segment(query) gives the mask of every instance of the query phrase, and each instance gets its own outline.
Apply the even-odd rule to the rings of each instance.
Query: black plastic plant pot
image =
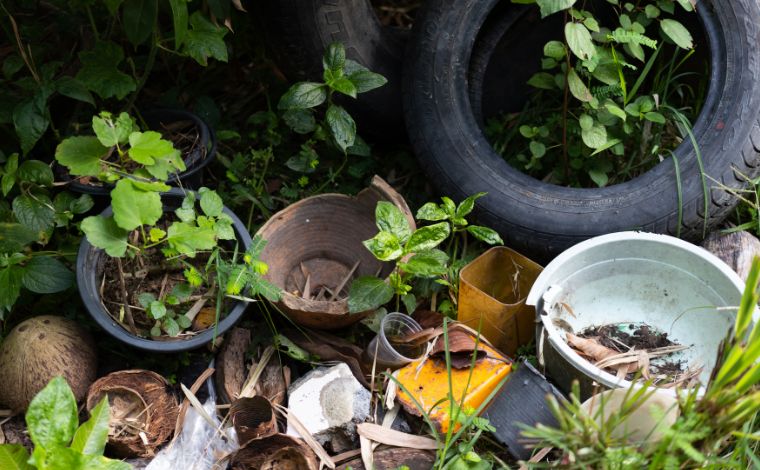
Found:
[[[91,245],[84,236],[78,252],[76,271],[79,293],[90,316],[107,332],[115,338],[132,347],[147,351],[161,353],[173,353],[195,349],[210,343],[215,337],[223,334],[238,322],[247,308],[247,302],[234,301],[215,329],[211,327],[188,339],[164,340],[155,340],[134,335],[118,323],[105,308],[99,292],[100,288],[100,274],[108,256],[104,251]],[[224,206],[223,212],[231,217],[240,252],[246,250],[251,246],[252,240],[244,224],[231,210]],[[182,190],[175,188],[161,195],[165,213],[180,207],[184,194]],[[106,216],[112,215],[112,210],[110,206],[100,214]]]
[[[214,132],[208,124],[195,114],[185,110],[157,108],[143,111],[141,115],[148,129],[160,132],[176,123],[187,121],[191,122],[198,131],[198,142],[190,153],[182,157],[186,167],[185,171],[171,175],[168,183],[174,186],[178,186],[188,189],[198,189],[202,184],[202,170],[216,157],[216,140]],[[113,188],[111,184],[91,185],[82,183],[75,179],[66,186],[73,191],[80,193],[89,194],[95,198],[108,196]],[[67,179],[71,178],[64,167],[56,165],[61,177]]]

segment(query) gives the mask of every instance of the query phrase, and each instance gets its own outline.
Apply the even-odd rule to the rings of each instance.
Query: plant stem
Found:
[[[133,334],[137,336],[137,330],[135,326],[128,297],[121,260],[121,259],[117,257],[115,258],[117,265],[118,269],[121,292],[125,310],[125,315],[128,323]]]
[[[341,173],[347,163],[347,154],[345,151],[343,154],[343,160],[341,164],[336,171],[332,173],[328,180],[319,187],[314,193],[316,194],[321,192],[328,184],[332,184],[337,176]]]
[[[95,22],[91,9],[89,5],[85,6],[87,14],[93,33],[95,37],[96,41],[100,41],[99,32]]]
[[[566,183],[569,178],[569,169],[567,143],[567,119],[569,103],[569,84],[568,79],[570,70],[572,66],[569,53],[566,53],[566,59],[565,84],[563,101],[562,122],[562,155],[564,176]],[[564,14],[565,16],[565,23],[567,23],[567,10]],[[566,38],[565,40],[566,50],[569,49]]]
[[[139,81],[135,90],[132,94],[128,103],[125,109],[129,110],[133,107],[137,97],[146,83],[149,76],[155,63],[156,54],[158,50],[156,32],[152,37],[151,46],[146,63],[144,71]]]

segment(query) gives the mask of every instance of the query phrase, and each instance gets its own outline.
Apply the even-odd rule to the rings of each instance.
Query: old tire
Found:
[[[706,100],[693,131],[702,154],[706,178],[702,178],[695,149],[687,141],[675,150],[679,176],[673,159],[667,159],[648,172],[627,182],[599,189],[568,188],[544,183],[525,175],[509,166],[493,149],[484,136],[473,113],[468,90],[468,66],[479,30],[499,0],[429,0],[417,15],[405,65],[404,99],[407,128],[417,156],[440,192],[459,199],[480,191],[490,193],[478,203],[479,221],[496,228],[510,245],[541,260],[545,260],[579,241],[605,233],[633,229],[678,235],[693,240],[703,237],[707,228],[720,222],[736,204],[737,200],[711,179],[729,188],[744,188],[746,177],[757,176],[760,163],[760,49],[760,5],[755,0],[707,1],[699,3],[698,12],[710,49],[710,82]],[[703,180],[709,188],[705,196]],[[677,181],[682,185],[680,196]]]

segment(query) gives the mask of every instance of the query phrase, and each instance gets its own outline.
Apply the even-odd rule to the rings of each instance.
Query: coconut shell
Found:
[[[172,392],[170,385],[163,377],[151,371],[141,370],[127,370],[112,373],[97,380],[88,391],[86,404],[88,411],[92,410],[104,396],[108,396],[111,416],[108,445],[110,452],[118,458],[153,457],[156,449],[172,437],[178,414],[179,406],[176,396]],[[144,433],[147,444],[139,434]]]
[[[32,399],[55,376],[63,376],[70,386],[77,401],[83,400],[89,386],[96,379],[97,355],[91,336],[75,322],[62,317],[45,315],[31,318],[17,325],[0,345],[0,404],[9,407],[15,412],[24,412]]]
[[[231,466],[233,470],[315,470],[319,468],[315,453],[302,440],[285,434],[275,434],[264,438],[253,440],[234,453],[231,458]]]
[[[277,423],[273,407],[271,403],[267,398],[260,396],[255,396],[251,398],[241,398],[234,401],[231,406],[229,414],[231,422],[236,431],[238,442],[243,445],[252,440],[272,435],[277,432]]]
[[[243,328],[234,327],[224,338],[224,342],[219,352],[216,357],[216,373],[215,378],[217,387],[221,400],[226,403],[230,403],[238,398],[244,384],[246,378],[245,361],[245,355],[251,342],[251,331]]]

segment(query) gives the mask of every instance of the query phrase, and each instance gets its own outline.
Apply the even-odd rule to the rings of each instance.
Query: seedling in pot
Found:
[[[99,115],[92,118],[92,126],[95,136],[74,136],[63,140],[56,149],[55,158],[62,165],[66,167],[71,175],[79,177],[86,181],[93,178],[106,183],[114,183],[127,176],[132,176],[140,179],[166,181],[172,173],[186,170],[180,151],[174,147],[171,141],[163,139],[161,133],[154,131],[141,131],[133,118],[123,111],[117,116],[103,110]]]

